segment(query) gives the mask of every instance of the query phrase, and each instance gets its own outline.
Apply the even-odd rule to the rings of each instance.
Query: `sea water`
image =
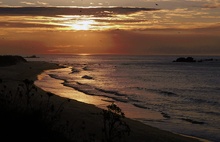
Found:
[[[87,103],[96,105],[102,109],[113,102],[120,107],[127,117],[143,122],[143,123],[176,133],[194,136],[214,141],[220,141],[220,57],[196,56],[191,56],[196,60],[201,62],[172,62],[179,56],[136,56],[114,55],[39,55],[41,58],[31,59],[27,60],[38,60],[56,63],[64,66],[64,68],[46,71],[40,75],[38,80],[34,83],[43,89],[54,93],[61,96],[66,97]]]

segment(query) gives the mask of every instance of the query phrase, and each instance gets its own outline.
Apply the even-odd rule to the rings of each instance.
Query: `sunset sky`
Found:
[[[91,54],[132,54],[141,55],[170,54],[182,54],[186,55],[193,54],[205,55],[209,54],[216,55],[220,55],[220,0],[128,0],[124,1],[116,0],[29,0],[0,0],[0,54],[59,54],[80,54],[84,53]]]

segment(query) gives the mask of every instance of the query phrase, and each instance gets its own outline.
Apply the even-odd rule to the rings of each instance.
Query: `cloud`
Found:
[[[212,4],[205,4],[204,3],[203,8],[220,8],[220,3],[216,3]]]
[[[82,22],[87,22],[89,27],[94,30],[101,29],[108,29],[115,28],[128,29],[132,28],[138,24],[138,23],[145,24],[147,21],[144,13],[152,11],[156,11],[158,9],[144,8],[120,7],[110,7],[102,8],[104,7],[94,8],[74,8],[68,7],[70,8],[62,7],[0,7],[0,27],[7,28],[35,28],[33,29],[40,28],[52,28],[50,29],[58,28],[64,30],[77,29],[74,27],[78,27],[78,29],[84,29]],[[94,21],[89,23],[88,21]],[[2,18],[2,23],[1,21]]]
[[[24,1],[23,1],[19,3],[22,3],[20,4],[31,5],[35,5],[35,3]]]
[[[125,14],[123,15],[134,13],[141,11],[153,11],[158,9],[150,8],[141,8],[123,7],[116,7],[98,8],[76,8],[52,7],[1,7],[0,10],[0,15],[19,15],[34,16],[38,15],[39,16],[48,16],[67,15],[88,15],[107,16],[105,17],[110,16],[116,14]],[[37,4],[45,4],[46,6],[46,3],[37,2],[39,3]],[[25,2],[23,3],[30,4],[35,4],[33,3],[29,3]]]
[[[202,7],[205,8],[220,8],[220,2],[217,0],[207,0],[208,3],[203,5]]]
[[[42,5],[45,6],[49,4],[44,2],[38,1],[37,2],[38,5]]]
[[[135,30],[140,31],[152,29],[190,29],[206,27],[219,22],[217,20],[219,16],[212,15],[206,10],[201,10],[188,8],[164,9],[145,8],[131,7],[95,7],[91,8],[63,7],[0,7],[0,27],[7,28],[24,28],[26,31],[29,27],[31,31],[39,28],[42,30],[94,30],[112,30],[116,29],[125,30]]]
[[[29,23],[15,22],[4,22],[0,21],[0,28],[12,28],[10,27],[19,28],[58,28],[63,26],[56,25],[52,25],[40,23]]]

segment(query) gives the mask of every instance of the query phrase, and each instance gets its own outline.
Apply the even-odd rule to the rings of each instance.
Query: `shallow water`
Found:
[[[171,62],[178,57],[172,56],[129,56],[91,55],[87,56],[71,55],[52,55],[48,56],[44,55],[37,59],[31,59],[58,63],[67,67],[65,68],[47,71],[39,76],[39,80],[34,83],[45,90],[62,96],[93,104],[101,108],[105,108],[109,103],[114,102],[124,111],[126,116],[141,121],[146,124],[154,126],[174,132],[203,138],[215,141],[220,141],[220,61],[220,57],[194,57],[196,60],[213,58],[218,60],[210,61],[187,63]]]

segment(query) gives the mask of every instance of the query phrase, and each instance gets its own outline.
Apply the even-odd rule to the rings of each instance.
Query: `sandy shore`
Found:
[[[53,124],[59,126],[59,130],[63,133],[69,138],[76,141],[99,141],[101,142],[104,136],[103,131],[103,120],[102,109],[98,108],[93,105],[87,104],[73,100],[68,100],[67,98],[63,98],[46,92],[39,88],[37,88],[35,94],[42,97],[35,97],[32,105],[37,105],[41,102],[46,102],[50,101],[52,105],[54,110],[59,110],[59,118],[54,119]],[[0,88],[9,92],[13,92],[10,94],[16,94],[17,87],[26,79],[35,81],[37,79],[37,75],[43,72],[44,70],[60,68],[58,65],[44,62],[29,62],[25,63],[20,63],[16,65],[4,67],[0,67],[0,77],[1,81]],[[130,135],[122,136],[125,142],[161,142],[193,142],[200,141],[197,139],[183,136],[169,132],[158,129],[150,126],[145,125],[140,122],[126,118],[127,119],[123,119],[128,125],[130,129]]]

